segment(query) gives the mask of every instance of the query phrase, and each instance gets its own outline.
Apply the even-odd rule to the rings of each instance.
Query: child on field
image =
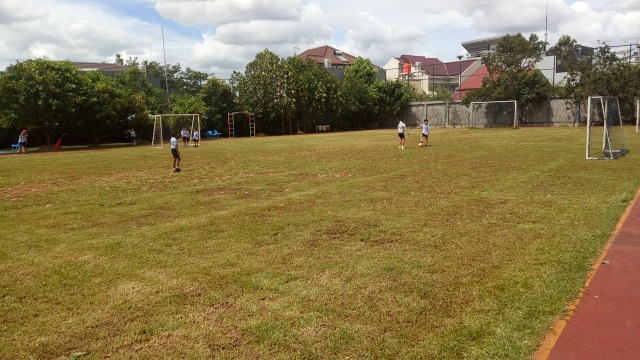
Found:
[[[134,129],[133,128],[129,130],[130,136],[130,141],[131,139],[130,146],[136,146],[136,134]]]
[[[405,131],[407,131],[406,125],[400,120],[398,126],[399,147],[400,149],[404,149],[405,139]]]
[[[23,154],[26,154],[26,148],[27,142],[28,132],[26,129],[22,131],[19,136],[18,143],[19,146],[17,152],[19,154],[21,150]]]
[[[173,172],[179,172],[181,171],[180,166],[179,168],[181,158],[180,155],[178,147],[178,138],[177,140],[178,133],[176,133],[170,140],[170,144],[172,156],[173,158]]]
[[[428,119],[425,118],[422,127],[421,140],[421,144],[422,142],[424,146],[426,146],[428,142],[428,138],[430,127],[428,124]]]
[[[192,139],[194,143],[194,147],[198,147],[199,145],[199,132],[196,128],[193,133],[192,135]]]
[[[187,147],[189,143],[189,131],[185,128],[183,128],[181,132],[181,134],[183,142],[184,147]]]

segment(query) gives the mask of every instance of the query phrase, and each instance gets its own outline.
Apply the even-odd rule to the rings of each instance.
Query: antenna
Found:
[[[545,16],[545,38],[544,51],[546,52],[547,43],[548,27],[548,0],[546,1]]]

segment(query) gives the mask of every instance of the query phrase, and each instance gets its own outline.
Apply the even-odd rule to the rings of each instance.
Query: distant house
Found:
[[[113,77],[117,74],[124,73],[128,67],[128,66],[118,64],[110,63],[76,62],[71,63],[82,72],[97,71],[107,76]]]
[[[428,58],[423,56],[409,55],[400,55],[402,56],[393,58],[385,64],[386,74],[388,80],[397,80],[406,81],[418,91],[423,91],[428,94],[436,93],[444,89],[451,92],[455,92],[457,88],[473,74],[474,74],[481,64],[480,59],[468,59],[449,62],[443,62],[436,58]]]
[[[344,72],[347,67],[353,65],[357,57],[330,46],[325,46],[309,49],[296,56],[303,60],[310,59],[322,66],[330,73],[339,80],[344,79]],[[378,70],[378,77],[380,80],[384,80],[384,70],[376,66]]]
[[[481,65],[475,72],[466,78],[456,90],[453,95],[453,100],[461,100],[469,91],[476,90],[481,88],[483,83],[483,79],[489,76],[487,67],[485,65]]]
[[[534,65],[547,79],[551,83],[555,85],[564,83],[568,74],[561,63],[557,61],[556,57],[545,52],[542,55],[542,59]],[[498,41],[506,35],[497,36],[463,42],[461,44],[469,54],[469,58],[478,58],[496,52]],[[580,61],[591,61],[594,52],[593,48],[578,45],[578,54]]]
[[[124,65],[121,63],[111,63],[75,62],[70,63],[75,66],[79,70],[82,72],[97,71],[107,76],[114,78],[118,74],[122,74],[131,66]],[[152,85],[157,88],[162,88],[161,83],[160,77],[151,77],[146,75],[146,71],[144,70],[145,76]],[[140,66],[141,70],[144,66]],[[118,61],[118,57],[116,60]]]
[[[492,53],[496,51],[497,45],[500,39],[501,39],[506,35],[502,35],[498,36],[490,37],[479,39],[466,41],[461,43],[463,47],[468,53],[470,58],[479,58],[485,55]]]

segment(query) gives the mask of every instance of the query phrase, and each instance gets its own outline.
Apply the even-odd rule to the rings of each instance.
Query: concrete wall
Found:
[[[422,123],[423,118],[428,118],[430,125],[438,127],[471,127],[469,107],[465,106],[459,101],[447,102],[433,101],[431,102],[413,102],[406,107],[401,118],[408,126],[415,126]],[[569,103],[564,99],[549,99],[525,109],[518,107],[518,126],[574,126],[586,124],[586,110]],[[512,126],[513,112],[506,111],[499,111],[484,109],[477,109],[474,113],[474,126],[480,127],[493,126]],[[384,126],[389,127],[397,126],[397,119],[390,119]]]

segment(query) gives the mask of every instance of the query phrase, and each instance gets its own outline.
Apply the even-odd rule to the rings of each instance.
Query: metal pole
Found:
[[[166,56],[165,43],[163,27],[161,27],[162,35],[163,48],[164,64],[165,82],[167,98],[169,109],[169,114],[173,113],[172,112],[171,110],[170,93],[168,82],[167,67]]]

